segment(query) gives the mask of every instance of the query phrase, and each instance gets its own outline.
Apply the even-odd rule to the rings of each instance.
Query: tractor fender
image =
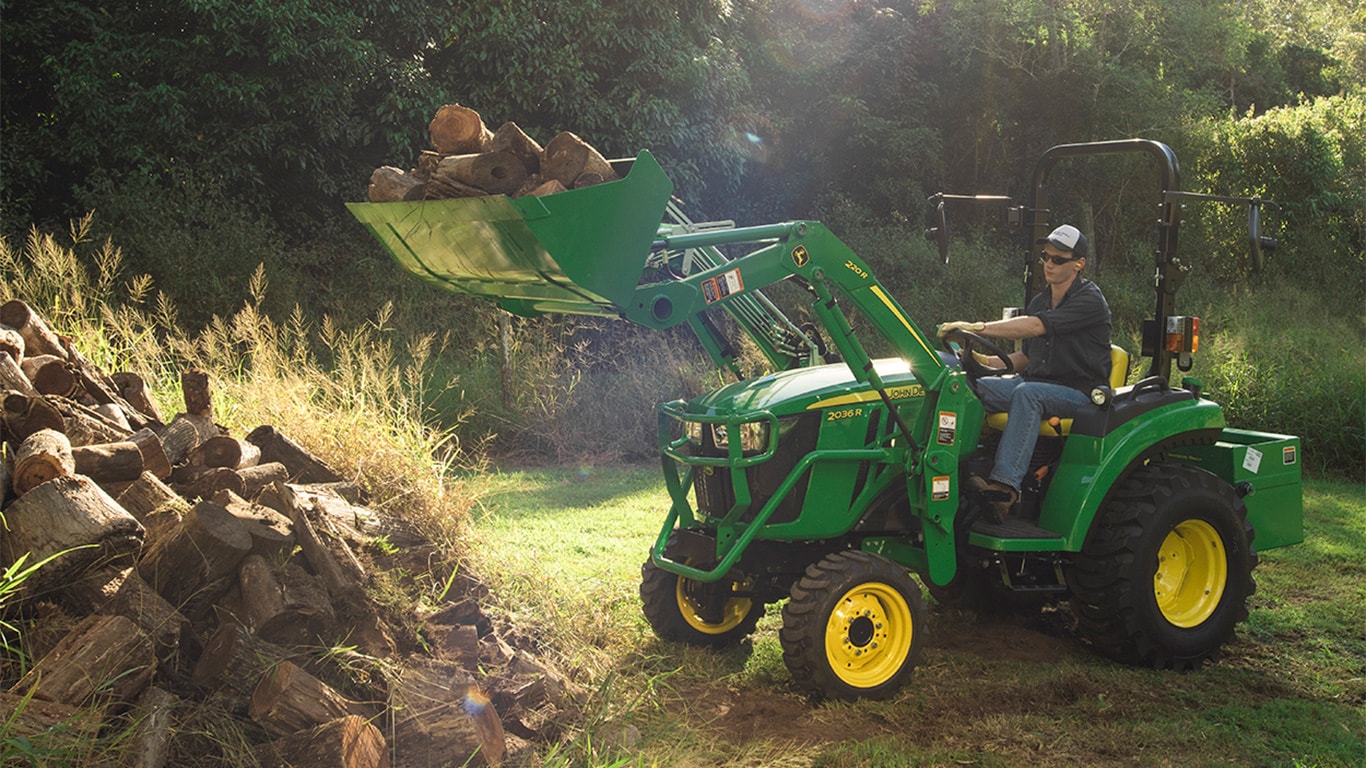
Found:
[[[1220,405],[1210,401],[1186,397],[1146,411],[1142,417],[1129,420],[1100,436],[1073,433],[1067,437],[1059,464],[1041,508],[1039,526],[1063,536],[1063,551],[1080,551],[1098,511],[1108,494],[1126,474],[1142,465],[1150,458],[1173,448],[1216,442],[1226,424]]]

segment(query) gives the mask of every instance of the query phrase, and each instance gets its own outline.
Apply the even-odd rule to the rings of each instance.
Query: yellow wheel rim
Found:
[[[1179,524],[1166,536],[1159,551],[1157,569],[1154,576],[1154,591],[1158,607],[1165,618],[1175,626],[1186,628],[1198,626],[1208,619],[1218,607],[1227,584],[1228,572],[1226,552],[1222,539],[1212,525],[1200,520],[1188,520]]]
[[[744,597],[731,598],[726,601],[720,623],[711,623],[702,618],[700,608],[701,603],[689,593],[689,587],[697,582],[679,576],[676,587],[676,595],[680,616],[694,629],[704,634],[719,635],[733,629],[741,624],[752,608],[752,599]],[[732,591],[748,590],[749,582],[736,582],[731,585]]]
[[[825,637],[826,656],[834,673],[845,683],[856,688],[873,688],[890,680],[902,669],[909,657],[914,629],[911,608],[903,595],[891,586],[878,582],[870,582],[858,586],[843,595],[831,613],[826,626]]]

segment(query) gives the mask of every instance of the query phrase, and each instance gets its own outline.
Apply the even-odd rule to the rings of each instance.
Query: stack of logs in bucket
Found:
[[[374,170],[368,192],[370,202],[394,202],[494,195],[518,197],[526,195],[542,196],[616,180],[619,176],[599,151],[572,132],[560,132],[544,148],[513,122],[503,123],[496,131],[489,129],[477,111],[455,103],[441,107],[432,119],[428,133],[432,149],[421,153],[417,168],[407,171],[389,165]]]
[[[543,660],[506,642],[479,608],[480,584],[453,578],[444,603],[396,623],[421,628],[422,650],[405,654],[398,643],[368,591],[374,577],[358,556],[380,536],[402,549],[431,547],[401,521],[366,508],[360,491],[322,461],[269,425],[238,439],[214,423],[210,377],[191,369],[181,375],[185,410],[166,421],[137,374],[102,372],[21,300],[0,305],[0,388],[3,392],[3,443],[0,447],[0,566],[16,572],[42,562],[0,605],[0,618],[22,631],[28,664],[1,659],[0,719],[14,738],[69,740],[68,749],[122,732],[108,766],[202,764],[192,757],[200,748],[181,718],[210,706],[237,722],[256,761],[265,766],[356,768],[375,766],[497,765],[525,739],[554,739],[555,714],[571,707],[580,691]]]

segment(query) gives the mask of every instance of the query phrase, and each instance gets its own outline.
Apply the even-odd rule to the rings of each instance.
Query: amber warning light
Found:
[[[1192,363],[1191,356],[1198,351],[1200,319],[1196,317],[1182,316],[1170,316],[1166,318],[1165,349],[1176,356],[1178,368],[1183,371],[1190,370]]]

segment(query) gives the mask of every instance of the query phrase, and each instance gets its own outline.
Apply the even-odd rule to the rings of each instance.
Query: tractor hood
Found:
[[[689,402],[688,412],[701,415],[726,416],[755,411],[768,411],[778,416],[797,414],[802,412],[879,401],[881,397],[866,383],[857,381],[845,364],[829,364],[785,371],[735,383],[698,397]],[[905,360],[894,358],[874,360],[875,371],[884,379],[890,399],[899,400],[924,396],[924,389]]]

